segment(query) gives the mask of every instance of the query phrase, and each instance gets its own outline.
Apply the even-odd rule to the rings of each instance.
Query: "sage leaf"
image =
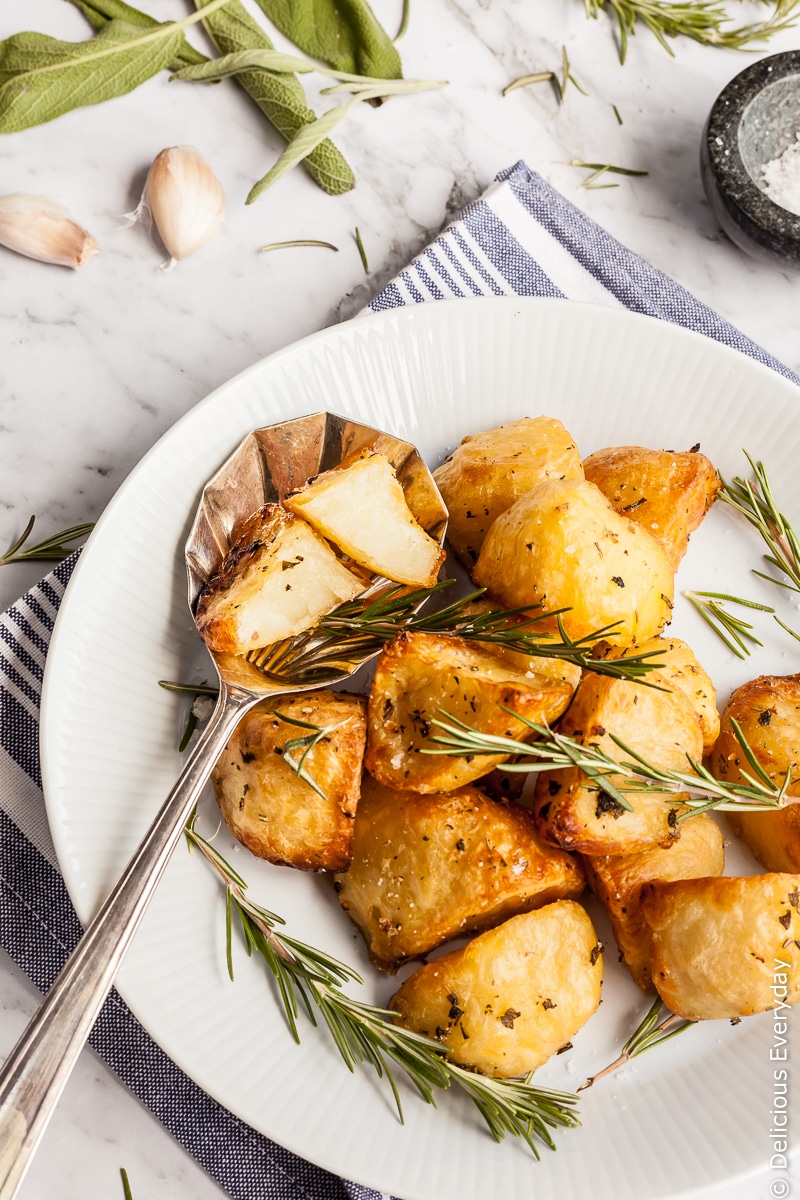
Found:
[[[348,106],[336,106],[312,122],[303,126],[289,143],[276,162],[263,178],[254,185],[247,198],[246,203],[251,204],[286,172],[299,163],[305,160],[328,136],[338,125],[345,115]]]
[[[129,24],[151,29],[160,24],[157,20],[121,0],[67,0],[83,13],[95,31],[101,31],[111,20],[122,20]],[[206,56],[195,49],[184,37],[179,52],[169,65],[171,70],[178,70],[183,67],[208,61]]]
[[[277,28],[305,53],[340,71],[383,78],[400,78],[403,72],[400,57],[389,36],[377,20],[366,0],[256,0],[260,7]]]
[[[293,74],[275,74],[262,70],[240,72],[236,79],[282,137],[289,143],[304,127],[316,122],[316,115],[308,108],[302,87]],[[275,50],[270,40],[237,0],[229,0],[225,8],[211,16],[201,0],[193,0],[201,12],[205,29],[221,54],[228,55],[251,50]],[[325,191],[333,195],[342,194],[356,185],[353,174],[346,160],[329,140],[323,138],[303,160],[308,172]]]
[[[183,28],[199,19],[195,14],[180,21],[148,28],[113,19],[92,40],[76,43],[60,41],[39,33],[25,32],[13,36],[0,43],[0,133],[16,132],[51,120],[75,108],[102,102],[110,98],[126,94],[169,65],[181,48]],[[218,9],[230,0],[212,0],[212,8]]]

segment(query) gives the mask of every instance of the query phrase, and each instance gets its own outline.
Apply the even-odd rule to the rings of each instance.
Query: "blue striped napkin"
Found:
[[[744,352],[800,384],[796,376],[672,280],[623,247],[521,162],[499,175],[495,183],[371,302],[372,312],[448,297],[509,294],[550,296],[604,304],[653,315],[699,331]],[[75,553],[0,618],[0,944],[43,992],[48,989],[82,932],[57,866],[42,799],[38,749],[38,715],[41,684],[49,640],[62,596],[77,558]],[[378,1193],[336,1178],[293,1155],[252,1130],[200,1090],[148,1036],[116,993],[111,993],[92,1034],[91,1045],[175,1137],[235,1200],[381,1200]]]

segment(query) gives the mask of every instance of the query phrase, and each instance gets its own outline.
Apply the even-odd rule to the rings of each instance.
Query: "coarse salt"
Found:
[[[764,190],[770,199],[785,210],[800,216],[800,133],[797,133],[795,142],[791,145],[779,156],[763,165],[762,170]]]

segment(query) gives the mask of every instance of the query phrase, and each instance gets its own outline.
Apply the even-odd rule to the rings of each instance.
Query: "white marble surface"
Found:
[[[580,0],[412,0],[411,26],[400,46],[407,75],[450,80],[446,89],[354,112],[336,138],[355,170],[359,186],[345,197],[331,199],[298,169],[249,209],[242,204],[249,188],[278,153],[278,140],[233,82],[212,89],[168,82],[165,74],[125,98],[67,115],[52,124],[0,139],[0,192],[30,191],[60,198],[94,234],[104,251],[79,275],[0,251],[0,545],[9,544],[35,512],[43,533],[97,517],[131,467],[164,430],[216,385],[277,347],[356,312],[463,204],[480,193],[497,171],[522,157],[626,244],[665,270],[795,369],[800,369],[800,275],[748,260],[719,234],[702,194],[698,164],[699,138],[708,109],[721,87],[751,59],[682,42],[671,59],[645,31],[635,36],[625,68],[619,65],[609,23],[588,23]],[[118,1167],[127,1167],[136,1197],[205,1198],[222,1194],[91,1055],[86,1053],[20,1194],[26,1200],[122,1195]],[[158,271],[161,256],[142,228],[120,230],[120,217],[138,201],[146,167],[163,145],[195,143],[213,164],[227,192],[226,228],[204,251],[169,274]],[[0,37],[29,28],[77,40],[88,33],[81,15],[61,0],[7,0],[0,8]],[[34,989],[6,959],[0,962],[0,1052],[6,1053],[35,1005]],[[562,108],[546,84],[502,96],[502,87],[523,73],[558,66],[563,43],[588,98],[571,89]],[[574,157],[620,164],[650,172],[610,190],[579,191],[582,173],[565,164]],[[0,609],[42,573],[36,564],[0,569]],[[331,240],[341,251],[289,250],[259,256],[260,244],[302,236]],[[766,1178],[720,1192],[717,1200],[742,1200],[768,1194]],[[186,15],[182,0],[142,0],[141,7],[163,19]],[[375,0],[374,8],[391,30],[399,20],[401,0]],[[366,277],[352,236],[359,225],[372,269]],[[787,32],[770,49],[795,48],[800,35]]]

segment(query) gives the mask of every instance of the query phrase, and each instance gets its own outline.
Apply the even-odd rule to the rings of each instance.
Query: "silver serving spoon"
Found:
[[[263,698],[334,685],[347,679],[380,649],[371,639],[313,632],[241,658],[225,654],[212,654],[220,685],[218,702],[204,732],[193,749],[180,776],[124,872],[90,924],[0,1072],[0,1200],[12,1200],[82,1048],[87,1039],[139,923],[215,763],[242,716]],[[289,492],[363,448],[371,448],[385,455],[395,467],[409,506],[422,527],[442,544],[448,515],[428,469],[413,446],[374,429],[331,414],[321,413],[253,431],[207,484],[186,547],[190,610],[194,613],[201,588],[221,564],[243,521],[266,502],[279,502]],[[372,598],[395,586],[377,575],[363,596]]]

